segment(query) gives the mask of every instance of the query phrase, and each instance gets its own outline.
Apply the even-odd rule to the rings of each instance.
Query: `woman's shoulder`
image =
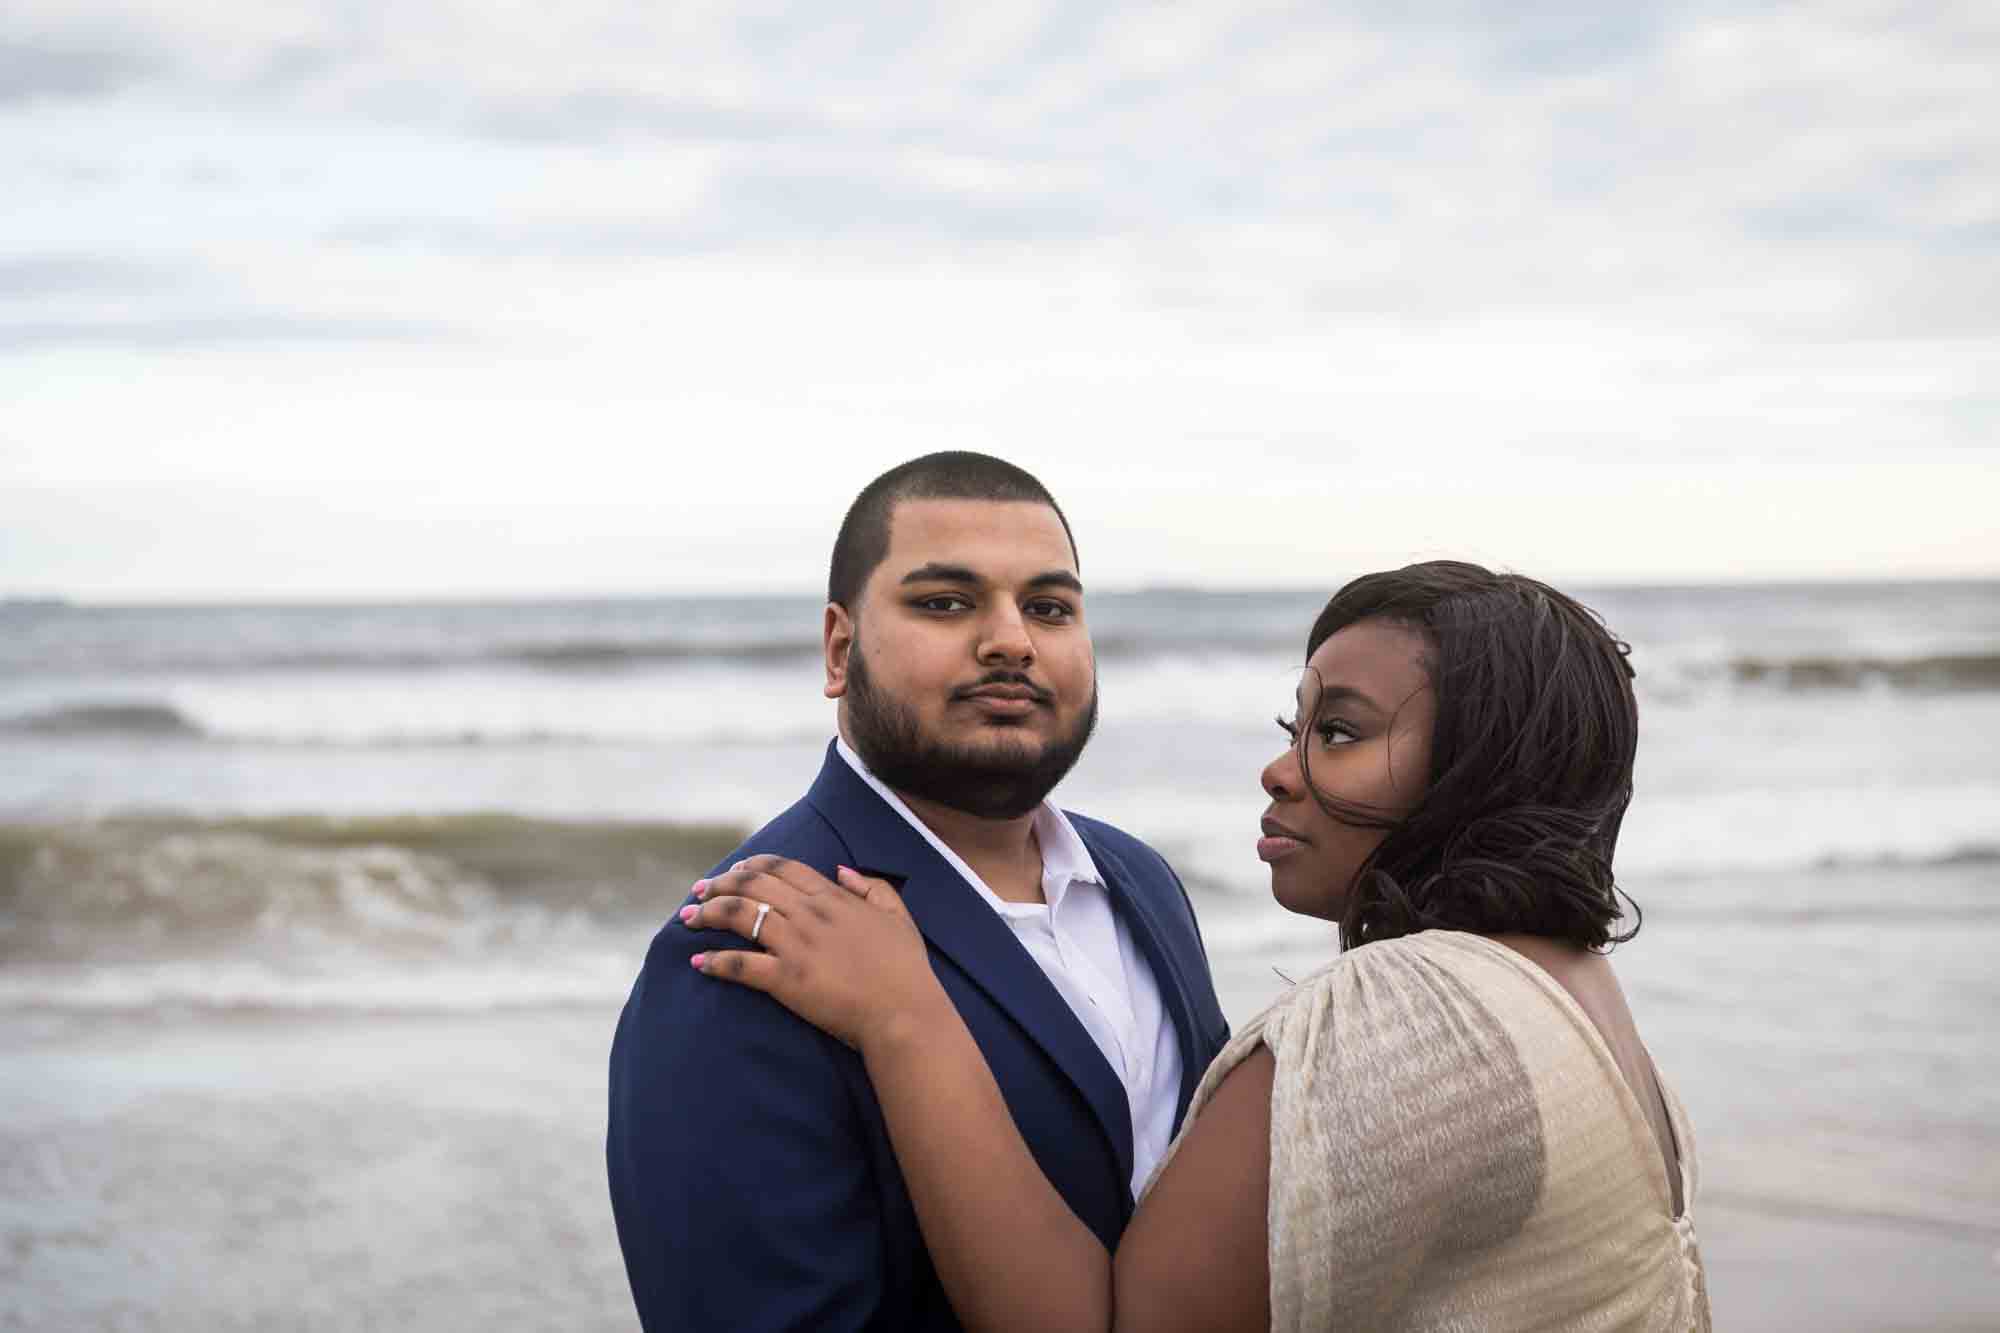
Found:
[[[1366,1009],[1390,1003],[1411,990],[1434,995],[1440,983],[1453,990],[1485,989],[1517,981],[1498,947],[1478,936],[1456,931],[1430,930],[1361,945],[1348,950],[1305,977],[1276,1000],[1257,1021],[1283,1021],[1322,1008]]]
[[[1534,1079],[1486,995],[1508,987],[1477,939],[1440,930],[1361,945],[1300,983],[1262,1033],[1275,1059],[1271,1105],[1271,1216],[1285,1224],[1273,1227],[1273,1276],[1291,1284],[1280,1305],[1332,1312],[1325,1323],[1368,1326],[1373,1313],[1433,1297],[1459,1281],[1460,1256],[1488,1252],[1525,1228],[1541,1196],[1547,1152]],[[1278,1234],[1289,1236],[1339,1235],[1352,1269],[1326,1279],[1324,1262]]]
[[[1606,1280],[1600,1240],[1643,1254],[1650,1279],[1617,1282],[1642,1293],[1681,1285],[1671,1224],[1648,1184],[1655,1167],[1606,1078],[1592,1077],[1591,1046],[1533,965],[1498,942],[1461,932],[1430,931],[1359,946],[1308,975],[1242,1031],[1225,1057],[1239,1063],[1260,1045],[1271,1051],[1269,1208],[1273,1304],[1317,1313],[1305,1324],[1369,1324],[1372,1312],[1411,1301],[1460,1314],[1491,1294],[1479,1276],[1514,1238],[1538,1255],[1540,1280],[1520,1288],[1520,1299],[1570,1289],[1613,1305],[1639,1298],[1599,1289]],[[1322,1248],[1327,1235],[1339,1236],[1346,1262],[1329,1272]],[[1533,1327],[1528,1319],[1495,1325]]]
[[[1429,931],[1358,946],[1305,976],[1237,1030],[1204,1079],[1202,1093],[1210,1092],[1229,1071],[1261,1046],[1270,1049],[1277,1061],[1279,1082],[1308,1099],[1322,1090],[1344,1096],[1380,1094],[1384,1080],[1411,1086],[1450,1068],[1461,1078],[1465,1069],[1493,1071],[1491,1060],[1463,1062],[1468,1047],[1509,1046],[1505,1025],[1495,1017],[1496,998],[1522,983],[1488,941],[1458,932]]]
[[[1259,1018],[1260,1033],[1284,1064],[1287,1044],[1308,1047],[1319,1062],[1370,1058],[1370,1047],[1421,1047],[1441,1058],[1451,1049],[1490,1041],[1503,1026],[1496,1013],[1525,983],[1498,948],[1480,937],[1455,931],[1433,930],[1360,945],[1303,979]]]

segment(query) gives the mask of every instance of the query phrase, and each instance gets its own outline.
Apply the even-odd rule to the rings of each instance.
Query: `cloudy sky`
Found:
[[[1963,3],[1211,3],[1129,6],[999,0],[956,6],[336,0],[9,0],[0,43],[0,592],[111,598],[811,588],[846,499],[879,468],[938,446],[990,449],[1035,468],[1066,503],[1098,583],[1329,584],[1361,569],[1447,552],[1569,580],[1658,580],[2000,573],[2000,5]]]

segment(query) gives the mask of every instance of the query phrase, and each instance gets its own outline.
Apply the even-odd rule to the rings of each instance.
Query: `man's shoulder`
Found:
[[[1119,827],[1074,811],[1064,811],[1062,815],[1095,856],[1099,849],[1107,849],[1116,855],[1139,863],[1148,869],[1159,869],[1170,875],[1174,873],[1160,853]]]
[[[667,886],[666,919],[653,936],[625,1007],[613,1053],[613,1060],[642,1058],[673,1068],[723,1052],[740,1063],[746,1049],[838,1048],[838,1044],[755,990],[714,981],[689,967],[691,956],[709,950],[751,947],[739,936],[719,929],[693,930],[678,921],[679,909],[693,902],[692,885],[682,885],[678,894]],[[839,833],[804,797],[759,828],[705,873],[712,876],[750,855],[775,854],[809,865],[828,875],[849,858]]]
[[[1153,919],[1165,927],[1177,922],[1202,955],[1206,980],[1206,954],[1194,905],[1185,885],[1162,854],[1142,840],[1106,822],[1065,810],[1064,814],[1085,845],[1099,869],[1121,891],[1154,909]]]
[[[1109,823],[1069,810],[1062,813],[1084,842],[1094,859],[1102,861],[1107,854],[1118,862],[1118,866],[1100,868],[1153,878],[1162,878],[1178,888],[1178,877],[1162,854],[1141,839]]]
[[[845,841],[835,827],[809,796],[804,796],[759,828],[707,872],[712,875],[749,856],[764,854],[780,855],[805,863],[828,875],[850,853]]]
[[[745,858],[758,855],[776,855],[805,864],[830,877],[837,866],[851,859],[845,843],[836,829],[807,797],[802,797],[738,844],[704,873],[712,877]],[[742,947],[742,941],[725,931],[689,931],[676,920],[682,907],[695,901],[690,884],[670,903],[666,922],[655,935],[644,969],[685,982],[688,974],[686,958],[705,947]]]

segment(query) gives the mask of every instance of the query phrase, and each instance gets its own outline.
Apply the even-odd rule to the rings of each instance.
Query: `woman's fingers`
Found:
[[[839,866],[836,870],[836,882],[853,896],[864,901],[868,901],[872,892],[879,888],[886,891],[892,891],[886,881],[866,876],[855,870],[846,866]]]
[[[689,960],[695,969],[708,976],[730,981],[767,993],[775,991],[783,965],[772,955],[746,950],[733,949],[698,953]]]
[[[690,929],[712,929],[727,930],[769,950],[777,949],[777,937],[789,923],[787,915],[770,902],[739,895],[726,895],[682,908],[680,919]]]
[[[836,879],[840,886],[861,901],[880,909],[907,914],[900,894],[887,880],[866,876],[848,867],[842,866],[837,869]]]
[[[906,1011],[935,1002],[942,994],[919,933],[891,884],[841,869],[837,884],[798,862],[763,858],[733,867],[713,879],[704,898],[683,908],[681,918],[690,928],[723,931],[763,947],[705,948],[689,960],[703,974],[762,991],[802,1018],[856,1049],[869,1034]]]
[[[697,900],[716,895],[741,893],[740,886],[762,875],[771,873],[785,862],[785,858],[771,854],[760,854],[739,861],[718,874],[695,882],[693,893]]]
[[[693,891],[697,899],[728,894],[760,895],[757,889],[744,887],[772,880],[783,882],[802,897],[811,897],[834,888],[834,883],[804,863],[769,854],[761,854],[736,863],[724,871],[708,879],[697,881]]]
[[[781,858],[757,858],[750,862],[744,862],[696,887],[697,902],[706,903],[724,897],[740,897],[771,904],[775,908],[795,917],[799,917],[814,894],[813,882],[825,885],[826,881],[808,868]]]

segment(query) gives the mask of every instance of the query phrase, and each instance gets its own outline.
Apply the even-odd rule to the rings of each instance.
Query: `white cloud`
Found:
[[[619,510],[629,477],[837,507],[872,467],[949,443],[1044,459],[1053,481],[1110,473],[1130,514],[1178,525],[1197,496],[1241,526],[1213,534],[1217,579],[1280,577],[1286,564],[1269,521],[1225,500],[1267,472],[1299,484],[1375,466],[1413,490],[1369,499],[1449,515],[1472,545],[1581,571],[1854,570],[1848,511],[1869,506],[1881,570],[2000,569],[2000,536],[1931,519],[1914,476],[1991,457],[2000,363],[2000,23],[1988,5],[1653,6],[1565,13],[1456,2],[1354,9],[1221,3],[1133,8],[992,3],[955,12],[736,5],[495,10],[491,5],[26,3],[0,56],[0,171],[20,185],[0,226],[0,485],[31,486],[48,512],[82,513],[111,484],[245,488],[244,508],[281,533],[324,534],[301,480],[400,486],[398,506],[455,493],[529,525],[539,496]],[[1567,466],[1609,500],[1667,494],[1674,467],[1702,477],[1729,461],[1732,514],[1783,510],[1799,467],[1816,467],[1820,499],[1789,526],[1719,523],[1715,551],[1691,552],[1669,526],[1562,524],[1544,499]],[[213,582],[193,533],[92,586]],[[53,548],[22,539],[0,548],[0,587],[58,579]],[[539,579],[547,561],[498,539],[470,559],[501,582]],[[450,582],[464,572],[419,541],[379,577]],[[581,583],[623,577],[612,541],[564,557]],[[1434,503],[1420,476],[1475,476],[1491,504]],[[327,567],[306,551],[259,567],[292,587]],[[677,521],[726,530],[740,512],[698,505]]]

